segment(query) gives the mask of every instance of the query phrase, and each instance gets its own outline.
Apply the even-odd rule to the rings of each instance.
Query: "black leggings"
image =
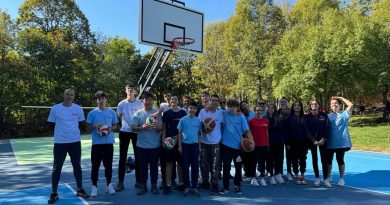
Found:
[[[336,153],[336,158],[338,165],[343,165],[345,164],[344,160],[345,152],[349,150],[349,148],[340,148],[336,149],[328,149],[327,154],[327,163],[331,165],[332,163],[334,154]]]

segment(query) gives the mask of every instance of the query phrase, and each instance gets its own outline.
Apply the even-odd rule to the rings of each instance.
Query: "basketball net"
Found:
[[[177,37],[172,40],[172,49],[177,52],[175,52],[175,59],[176,59],[181,62],[189,62],[193,56],[190,52],[185,49],[185,46],[188,45],[195,43],[195,41],[193,38],[181,37]]]

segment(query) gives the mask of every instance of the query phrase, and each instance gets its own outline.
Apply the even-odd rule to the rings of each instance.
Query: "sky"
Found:
[[[109,37],[119,36],[133,41],[142,54],[152,50],[152,46],[138,44],[139,0],[75,0],[81,10],[89,21],[92,31],[97,32]],[[186,7],[203,12],[205,23],[220,21],[226,21],[230,16],[234,14],[236,0],[180,0],[186,3]],[[14,20],[18,17],[18,9],[25,0],[0,0],[0,8],[7,11]]]

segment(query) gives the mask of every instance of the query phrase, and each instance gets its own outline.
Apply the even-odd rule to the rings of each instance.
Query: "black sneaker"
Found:
[[[137,191],[137,195],[141,195],[145,194],[148,190],[146,186],[140,185],[140,186]]]
[[[142,186],[138,183],[135,183],[134,187],[136,188],[140,188]]]
[[[218,185],[212,185],[210,193],[212,195],[218,195]]]
[[[199,190],[197,188],[193,188],[195,189],[192,189],[192,194],[193,194],[197,197],[201,196],[200,195]]]
[[[242,194],[242,191],[241,186],[236,186],[235,188],[235,192],[238,194]]]
[[[166,186],[164,181],[162,181],[159,188],[161,190],[165,189]]]
[[[116,184],[115,191],[118,192],[119,192],[123,190],[124,188],[123,182],[119,182]]]
[[[185,188],[184,193],[183,193],[185,197],[187,197],[190,191],[190,188]]]
[[[179,184],[177,188],[177,190],[182,191],[186,190],[185,189],[185,188],[184,184]]]
[[[164,195],[167,195],[171,193],[172,191],[172,187],[170,186],[166,186],[163,192]]]
[[[176,181],[172,180],[174,181],[171,181],[171,185],[172,189],[177,189],[178,187],[178,183],[177,185]]]
[[[199,189],[202,190],[206,190],[210,189],[210,185],[208,181],[205,181],[199,184]]]
[[[219,193],[219,194],[223,195],[229,193],[229,189],[226,189],[224,188],[220,190]]]
[[[48,200],[48,204],[52,204],[56,202],[59,198],[58,193],[52,193],[51,192],[50,197]]]
[[[159,194],[159,191],[156,184],[154,185],[152,185],[152,189],[151,190],[152,194]]]
[[[85,191],[83,188],[79,188],[77,191],[76,196],[84,198],[89,198],[89,196]]]

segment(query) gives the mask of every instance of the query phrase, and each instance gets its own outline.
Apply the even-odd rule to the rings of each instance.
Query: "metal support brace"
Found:
[[[165,64],[171,53],[171,50],[166,49],[158,47],[157,47],[153,53],[153,54],[149,60],[147,65],[141,77],[138,82],[140,86],[140,91],[138,97],[139,98],[141,97],[144,92],[148,92],[151,88],[158,76],[161,70]]]

